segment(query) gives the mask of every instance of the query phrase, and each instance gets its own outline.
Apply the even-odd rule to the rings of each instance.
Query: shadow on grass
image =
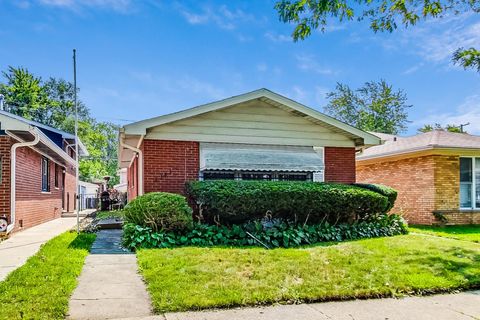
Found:
[[[94,241],[95,241],[96,235],[92,233],[81,233],[77,235],[77,237],[69,244],[68,248],[71,249],[77,249],[90,250],[91,247]]]

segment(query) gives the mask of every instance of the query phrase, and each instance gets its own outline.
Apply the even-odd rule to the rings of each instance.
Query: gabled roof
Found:
[[[357,160],[364,160],[414,152],[432,149],[478,149],[480,152],[480,136],[477,136],[464,133],[456,133],[440,130],[434,130],[429,132],[419,134],[409,137],[399,137],[387,135],[383,136],[381,134],[377,135],[386,142],[382,145],[371,147],[365,150],[359,155],[357,156]]]
[[[3,110],[0,110],[0,130],[12,130],[14,129],[28,131],[30,127],[34,127],[39,128],[42,132],[48,131],[60,135],[63,139],[68,140],[72,143],[75,139],[75,135],[69,133],[50,126],[45,125],[36,121],[30,120]],[[88,152],[86,147],[79,138],[79,156],[88,156]]]
[[[363,131],[333,118],[290,99],[264,88],[247,93],[235,96],[222,100],[202,105],[181,111],[141,121],[126,125],[120,131],[126,135],[146,135],[147,129],[176,121],[192,117],[206,113],[230,107],[245,102],[258,99],[279,107],[287,107],[293,114],[300,115],[314,122],[319,122],[335,131],[344,133],[353,139],[361,139],[361,145],[379,145],[380,139],[374,135]]]

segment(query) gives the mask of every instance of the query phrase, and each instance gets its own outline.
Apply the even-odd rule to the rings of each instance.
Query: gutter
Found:
[[[138,174],[137,172],[138,180],[138,196],[140,196],[144,194],[143,173],[144,172],[143,165],[143,153],[141,149],[138,148],[141,144],[144,138],[144,135],[141,135],[140,139],[137,145],[138,147],[136,147],[129,145],[124,142],[124,137],[120,137],[120,146],[127,149],[131,150],[137,153],[139,157],[138,160]]]
[[[22,147],[30,147],[36,145],[40,140],[40,135],[34,127],[30,127],[29,132],[36,138],[32,141],[24,142],[17,142],[11,146],[10,161],[10,218],[11,222],[7,227],[7,235],[14,229],[15,225],[16,194],[16,152],[17,148]],[[6,133],[11,136],[11,134],[7,129]]]

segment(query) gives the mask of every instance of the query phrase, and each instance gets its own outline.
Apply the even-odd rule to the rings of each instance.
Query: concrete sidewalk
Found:
[[[97,237],[92,247],[91,254],[87,257],[81,274],[78,280],[78,285],[70,300],[69,306],[68,319],[109,319],[147,316],[151,316],[151,302],[144,283],[137,271],[136,255],[124,250],[121,246],[122,230],[102,230],[97,233]]]
[[[425,297],[410,297],[398,299],[381,299],[361,300],[293,305],[280,305],[265,307],[242,308],[195,312],[171,313],[149,317],[127,318],[131,320],[235,320],[245,320],[249,319],[262,320],[277,320],[281,319],[296,320],[412,320],[420,319],[425,320],[465,320],[480,319],[480,290],[455,294],[436,295]]]
[[[58,235],[72,228],[76,225],[76,218],[59,218],[28,229],[12,234],[10,238],[4,241],[0,242],[0,281],[4,280],[10,272],[23,265],[27,260],[30,257],[37,253],[41,245]]]

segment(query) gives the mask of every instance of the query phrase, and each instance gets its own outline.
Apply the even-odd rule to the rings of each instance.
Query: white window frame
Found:
[[[471,210],[475,210],[480,209],[480,208],[476,206],[476,159],[480,159],[479,157],[465,156],[460,156],[459,158],[471,159],[472,165],[472,178],[471,199],[471,206],[469,207],[461,207],[461,202],[460,205],[460,210],[464,210],[466,211]],[[461,181],[459,181],[459,198],[460,196],[460,191]]]

